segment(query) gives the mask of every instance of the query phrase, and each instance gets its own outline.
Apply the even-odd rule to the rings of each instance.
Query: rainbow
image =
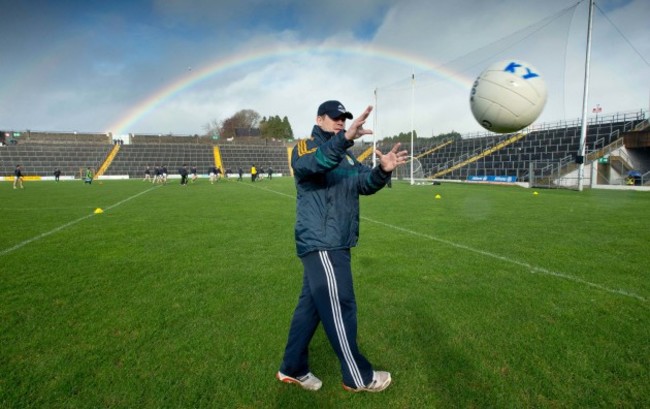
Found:
[[[218,75],[234,68],[250,64],[289,57],[307,53],[318,55],[338,54],[369,57],[408,66],[414,70],[428,73],[432,72],[441,79],[455,84],[465,89],[470,89],[474,79],[464,76],[430,60],[390,48],[376,48],[312,46],[298,46],[271,50],[267,48],[254,50],[230,55],[216,60],[201,69],[192,70],[143,99],[129,109],[127,113],[109,126],[107,130],[117,136],[127,134],[132,127],[141,119],[153,111],[159,106],[185,90],[211,77]]]

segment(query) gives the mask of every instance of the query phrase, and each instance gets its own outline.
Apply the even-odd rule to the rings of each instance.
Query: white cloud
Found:
[[[297,137],[310,132],[318,103],[328,99],[339,99],[355,114],[374,101],[374,89],[379,88],[377,114],[369,119],[382,137],[410,130],[412,118],[419,135],[426,136],[452,131],[467,132],[481,130],[471,116],[468,103],[471,80],[494,60],[509,57],[521,58],[535,65],[545,76],[549,89],[549,102],[540,120],[551,121],[576,118],[580,115],[586,29],[586,2],[579,4],[574,14],[568,14],[504,50],[508,40],[498,41],[567,7],[566,1],[492,3],[475,0],[435,3],[423,0],[393,1],[336,1],[327,5],[295,0],[276,1],[275,8],[294,13],[281,22],[254,24],[265,19],[259,12],[275,13],[268,3],[260,0],[237,1],[216,7],[212,1],[155,0],[155,18],[132,21],[115,9],[106,18],[98,17],[93,31],[106,36],[100,43],[97,35],[84,35],[84,28],[74,26],[51,35],[58,40],[49,49],[44,45],[30,58],[25,57],[30,44],[0,32],[10,50],[23,49],[15,66],[0,65],[0,77],[15,79],[0,86],[1,127],[104,131],[156,93],[188,75],[188,69],[198,70],[235,56],[239,63],[179,92],[138,119],[127,131],[186,134],[201,133],[203,125],[215,119],[224,119],[242,109],[254,109],[262,115],[288,116]],[[649,68],[609,22],[597,12],[595,18],[590,105],[600,104],[606,112],[647,108]],[[650,59],[649,31],[646,19],[650,12],[650,2],[637,0],[628,2],[604,3],[609,17],[646,59]],[[268,50],[267,58],[258,61],[245,58],[253,50]],[[415,94],[411,87],[410,74],[416,72]],[[109,26],[111,21],[122,21],[117,29]],[[8,100],[7,94],[23,96]],[[453,71],[460,75],[448,78]]]

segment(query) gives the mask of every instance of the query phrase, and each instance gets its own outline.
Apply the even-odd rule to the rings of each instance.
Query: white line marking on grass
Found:
[[[131,200],[149,192],[153,190],[161,187],[163,185],[158,185],[160,186],[155,186],[136,194],[121,201],[113,205],[106,208],[106,210],[110,210],[123,204]]]
[[[363,220],[370,222],[405,233],[435,241],[449,246],[500,260],[504,262],[517,265],[529,270],[531,274],[540,274],[560,278],[601,290],[610,294],[621,295],[639,300],[643,302],[648,300],[644,297],[639,295],[622,289],[614,289],[598,284],[564,273],[552,271],[541,267],[537,267],[530,264],[493,253],[477,249],[471,247],[446,240],[427,234],[418,232],[401,227],[382,222],[365,217],[359,217]],[[245,184],[247,186],[270,192],[295,199],[295,195],[291,195],[264,187],[253,186],[252,184]]]
[[[49,231],[36,236],[32,238],[19,243],[12,247],[4,250],[0,251],[0,256],[3,256],[23,247],[33,242],[58,232],[96,215],[94,213],[90,213],[90,214],[77,219],[55,228]],[[134,195],[106,208],[105,211],[110,210],[139,196],[159,187],[161,186],[156,186]]]
[[[31,243],[40,239],[48,236],[80,222],[95,215],[91,213],[88,215],[67,223],[54,229],[36,236],[32,238],[19,243],[12,247],[1,251],[0,256],[3,256],[10,253]]]
[[[621,289],[613,289],[599,284],[593,283],[575,276],[564,273],[552,271],[541,267],[537,267],[530,264],[493,253],[477,249],[464,245],[456,243],[433,236],[375,220],[365,217],[360,217],[364,220],[405,233],[435,241],[446,245],[496,259],[523,267],[531,272],[531,274],[541,274],[560,278],[589,286],[606,292],[612,294],[616,294],[637,299],[646,303],[646,298],[634,293]]]

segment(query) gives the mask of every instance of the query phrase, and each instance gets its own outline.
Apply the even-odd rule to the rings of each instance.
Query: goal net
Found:
[[[413,179],[424,179],[424,173],[421,162],[416,158],[411,158],[407,163],[403,165],[398,167],[393,173],[393,178],[400,180],[411,180],[411,163],[413,170]]]

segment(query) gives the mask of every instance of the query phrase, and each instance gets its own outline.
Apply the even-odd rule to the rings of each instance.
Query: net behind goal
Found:
[[[403,165],[398,167],[393,173],[393,178],[400,180],[411,180],[411,163],[413,168],[413,179],[424,179],[424,172],[422,166],[420,162],[417,158],[411,158],[407,163]]]

